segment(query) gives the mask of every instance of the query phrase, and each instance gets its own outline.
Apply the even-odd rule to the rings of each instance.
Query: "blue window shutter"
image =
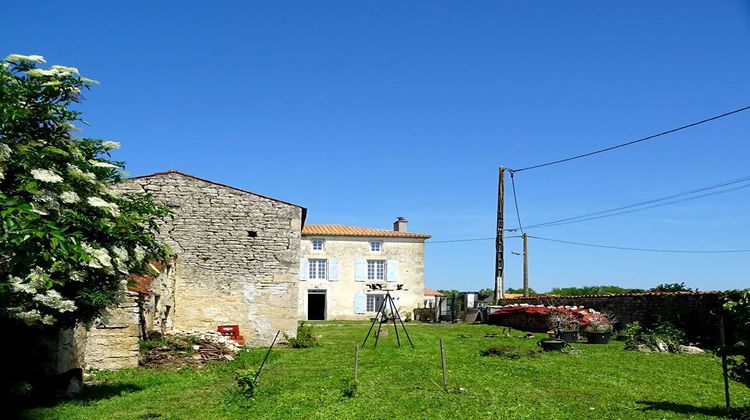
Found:
[[[360,282],[366,281],[367,277],[367,264],[366,260],[358,259],[355,262],[355,280]]]
[[[308,260],[305,258],[301,258],[300,260],[299,275],[299,279],[302,280],[307,280],[309,270],[308,265]]]
[[[358,292],[355,296],[354,313],[358,314],[362,314],[365,313],[366,307],[366,297],[365,293],[361,292]]]
[[[387,263],[387,281],[390,282],[394,282],[398,281],[398,260],[388,260]]]
[[[329,259],[328,261],[329,275],[328,279],[331,281],[338,281],[339,279],[339,267],[338,260],[334,259]]]

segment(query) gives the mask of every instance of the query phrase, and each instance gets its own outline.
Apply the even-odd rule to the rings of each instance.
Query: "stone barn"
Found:
[[[145,321],[157,330],[183,330],[216,331],[218,325],[238,325],[247,345],[268,345],[278,330],[292,336],[296,334],[298,315],[298,275],[301,231],[307,211],[301,206],[171,170],[132,178],[117,186],[119,190],[134,193],[150,193],[156,201],[166,204],[173,212],[173,217],[160,222],[160,238],[174,251],[175,259],[171,265],[169,282],[163,282],[144,297],[143,305],[153,318]]]

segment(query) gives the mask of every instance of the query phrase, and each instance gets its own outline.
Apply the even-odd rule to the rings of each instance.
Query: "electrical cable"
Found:
[[[533,236],[529,234],[528,238],[560,243],[601,248],[624,250],[646,252],[669,253],[689,253],[693,254],[716,253],[746,253],[750,252],[750,249],[724,250],[668,250],[662,249],[640,248],[616,246],[579,242]]]
[[[706,123],[735,114],[750,109],[750,105],[744,107],[688,124],[652,135],[601,149],[586,153],[573,156],[566,158],[535,165],[518,169],[509,169],[511,173],[525,171],[544,167],[562,163],[602,153],[617,149],[663,136]]]

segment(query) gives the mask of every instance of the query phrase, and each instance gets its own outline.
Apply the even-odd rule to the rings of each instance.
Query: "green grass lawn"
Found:
[[[144,368],[98,373],[88,381],[94,381],[78,398],[24,412],[29,418],[97,419],[171,418],[188,419],[228,418],[276,419],[330,418],[373,419],[398,418],[650,418],[721,417],[724,398],[720,361],[716,356],[624,352],[622,342],[599,345],[577,344],[580,354],[550,353],[515,360],[480,356],[480,351],[493,345],[504,344],[532,350],[541,334],[532,340],[510,337],[485,338],[486,333],[499,333],[499,328],[486,325],[406,324],[416,347],[412,349],[407,345],[397,348],[392,327],[374,351],[370,340],[366,349],[360,349],[359,388],[354,398],[342,397],[340,381],[351,374],[353,363],[353,347],[363,339],[370,323],[333,321],[315,328],[321,336],[321,346],[304,349],[278,348],[273,351],[259,381],[255,399],[245,399],[235,392],[234,372],[238,369],[258,366],[264,354],[263,348],[246,352],[232,362],[212,364],[199,369],[160,370]],[[750,389],[733,382],[731,388],[734,406],[750,406]],[[442,390],[439,338],[444,338],[447,356],[449,392]]]

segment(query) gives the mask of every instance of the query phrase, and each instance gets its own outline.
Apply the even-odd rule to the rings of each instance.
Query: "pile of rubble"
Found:
[[[200,367],[208,361],[227,361],[234,360],[235,355],[241,350],[241,346],[230,338],[223,336],[217,332],[175,331],[166,335],[143,341],[140,361],[140,365],[155,367]]]
[[[218,332],[192,331],[185,331],[177,330],[167,334],[167,336],[178,336],[186,337],[225,348],[229,353],[236,354],[241,350],[242,346],[230,338],[225,336]]]

